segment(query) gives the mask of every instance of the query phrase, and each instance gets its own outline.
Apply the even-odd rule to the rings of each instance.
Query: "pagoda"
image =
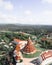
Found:
[[[16,63],[19,63],[23,61],[23,59],[22,55],[20,51],[20,44],[17,44],[15,50],[14,51],[14,55]]]
[[[33,44],[33,43],[30,38],[30,36],[28,40],[27,39],[27,44],[26,45],[23,49],[23,53],[27,54],[31,54],[36,53],[36,49]]]

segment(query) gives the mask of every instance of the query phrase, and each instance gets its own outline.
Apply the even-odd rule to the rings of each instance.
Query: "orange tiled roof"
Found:
[[[20,48],[22,44],[17,44],[15,50],[20,51]],[[20,43],[18,42],[24,41],[19,39],[14,39],[14,41]]]
[[[23,40],[17,39],[15,37],[14,41],[17,42],[25,41],[27,40]]]
[[[20,51],[20,44],[17,44],[15,50]]]
[[[15,37],[14,41],[18,42],[22,41],[20,39],[16,39]]]
[[[45,41],[47,40],[47,38],[43,38],[40,40]]]
[[[30,52],[36,51],[36,49],[33,44],[31,40],[29,38],[27,44],[24,48],[23,51],[27,53],[32,53]]]
[[[48,50],[50,51],[46,51],[41,54],[42,59],[44,60],[50,57],[52,57],[52,50]]]

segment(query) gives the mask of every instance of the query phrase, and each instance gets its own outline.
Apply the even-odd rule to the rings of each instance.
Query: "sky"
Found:
[[[36,24],[40,25],[38,24],[43,25],[52,25],[52,0],[0,0],[0,24],[5,24],[3,23],[10,24],[15,24],[19,23],[20,24],[35,24],[36,26]]]

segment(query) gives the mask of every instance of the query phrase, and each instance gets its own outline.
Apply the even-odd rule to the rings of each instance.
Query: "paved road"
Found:
[[[35,65],[40,65],[40,62],[38,58],[31,61],[31,63],[33,63]]]
[[[40,65],[40,63],[38,59],[39,58],[24,58],[24,64],[27,65]]]

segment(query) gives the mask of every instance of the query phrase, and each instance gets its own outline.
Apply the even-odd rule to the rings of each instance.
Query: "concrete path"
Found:
[[[30,61],[32,61],[38,58],[23,58],[24,64],[25,65],[36,65],[36,62],[35,64]]]

